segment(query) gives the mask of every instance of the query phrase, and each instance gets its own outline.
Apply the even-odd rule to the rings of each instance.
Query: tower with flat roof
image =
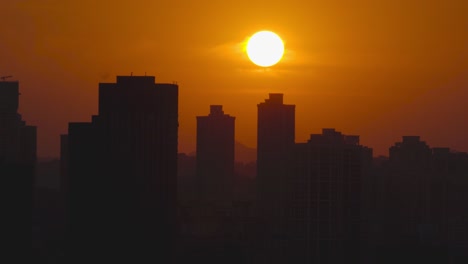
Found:
[[[22,256],[27,256],[30,251],[31,247],[30,241],[31,237],[33,189],[34,181],[36,158],[36,141],[37,127],[27,125],[18,112],[19,100],[19,82],[15,81],[0,81],[0,187],[0,200],[2,211],[2,219],[3,223],[1,229],[3,245],[7,245],[4,249],[6,253],[11,254],[18,260]]]
[[[209,116],[197,116],[197,181],[199,197],[201,201],[214,203],[221,202],[229,202],[232,194],[234,181],[234,150],[235,138],[234,134],[235,128],[235,117],[223,113],[222,105],[211,105]]]
[[[288,186],[290,170],[290,162],[291,152],[294,146],[295,136],[295,105],[288,105],[283,103],[283,94],[274,94],[269,94],[269,98],[258,105],[257,134],[257,161],[256,196],[257,211],[261,223],[260,234],[259,255],[264,263],[284,263],[288,262],[288,257],[285,251],[288,244],[286,229],[287,222],[286,215],[288,208]]]
[[[288,159],[295,140],[295,105],[288,105],[283,103],[283,94],[270,94],[268,99],[258,105],[257,142],[257,182],[258,200],[265,209],[271,205],[278,209],[282,199],[284,187],[283,183],[287,176],[288,172]],[[274,213],[271,209],[267,213]],[[275,214],[282,214],[276,210]]]
[[[290,178],[290,212],[288,220],[294,228],[290,229],[292,247],[301,249],[294,255],[298,257],[297,263],[342,263],[346,262],[359,263],[361,240],[362,192],[362,184],[368,175],[372,160],[372,149],[366,147],[359,144],[359,136],[348,136],[332,129],[323,129],[321,134],[312,134],[308,142],[296,144],[292,166],[293,173]]]
[[[88,257],[96,255],[107,262],[114,260],[143,261],[166,261],[171,255],[175,233],[177,194],[177,144],[178,122],[178,85],[155,83],[155,76],[117,76],[116,83],[99,83],[99,113],[88,123],[69,123],[68,137],[63,138],[68,149],[67,179],[69,192],[70,228],[72,242],[69,254],[71,259]],[[78,245],[79,240],[87,243]]]

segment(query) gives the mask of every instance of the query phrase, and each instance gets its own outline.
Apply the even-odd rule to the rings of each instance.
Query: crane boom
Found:
[[[4,76],[0,77],[1,80],[2,78],[2,81],[5,81],[5,79],[14,77],[10,75],[8,76]]]

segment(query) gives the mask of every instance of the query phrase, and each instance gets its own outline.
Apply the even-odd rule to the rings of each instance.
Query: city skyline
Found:
[[[389,152],[391,145],[402,137],[407,136],[417,136],[423,138],[430,143],[431,143],[424,135],[426,133],[422,132],[419,134],[406,134],[398,135],[394,141],[390,142],[387,147],[382,147],[381,144],[377,144],[382,148],[377,148],[378,151],[374,151],[374,156],[389,156]],[[196,136],[194,141],[187,144],[191,147],[183,146],[178,146],[179,153],[186,153],[191,154],[196,153]],[[431,144],[431,147],[448,147],[454,151],[468,152],[468,149],[460,148],[456,145],[454,146],[447,143],[442,142],[437,145]],[[60,157],[60,146],[57,155],[48,155],[38,156],[38,158],[52,159]],[[335,127],[320,127],[310,131],[309,136],[313,134],[318,131],[320,131],[325,128],[337,128]],[[235,141],[251,149],[255,149],[255,146],[247,145],[235,138]],[[3,80],[3,82],[8,83],[22,83],[16,80],[12,81]],[[308,141],[301,138],[298,140],[295,141],[298,143],[304,142]],[[375,150],[376,147],[372,145],[368,145]],[[21,106],[21,95],[18,101],[20,101],[19,105]],[[135,75],[135,77],[144,77],[148,75],[141,76]],[[41,127],[33,123],[40,130]],[[60,134],[57,142],[60,143]],[[436,142],[440,142],[440,140],[435,140]],[[463,123],[459,124],[464,128],[463,127]],[[177,84],[177,82],[173,82],[173,84]],[[298,133],[296,131],[296,139]],[[38,153],[40,153],[40,149],[38,149]],[[84,120],[85,122],[91,120]],[[179,135],[179,141],[181,140]],[[336,129],[341,129],[340,127]],[[301,127],[299,123],[299,127]],[[364,140],[365,143],[365,137]]]
[[[155,76],[117,76],[115,82],[99,83],[99,114],[92,116],[92,122],[69,122],[68,135],[61,135],[61,158],[59,162],[7,162],[26,144],[29,153],[35,155],[35,129],[0,159],[0,173],[3,179],[14,179],[17,184],[6,182],[2,207],[25,214],[9,213],[13,221],[6,228],[17,227],[25,236],[6,238],[5,243],[13,241],[12,251],[22,256],[32,253],[35,259],[52,263],[79,263],[85,260],[146,262],[163,261],[170,263],[202,262],[207,263],[321,263],[325,264],[360,263],[414,263],[420,260],[429,263],[465,263],[467,258],[467,189],[468,153],[452,151],[448,148],[432,148],[418,136],[405,136],[389,148],[389,158],[372,158],[373,149],[361,144],[359,135],[344,134],[334,129],[324,127],[321,134],[311,134],[307,143],[295,142],[295,104],[284,104],[283,93],[270,93],[268,98],[257,104],[257,162],[234,163],[235,117],[224,113],[222,105],[211,105],[209,116],[197,116],[197,157],[177,153],[178,109],[178,84],[157,83]],[[4,87],[0,100],[6,102],[0,123],[18,120],[18,82],[0,82]],[[4,138],[16,130],[21,136],[22,121],[0,131],[0,137]],[[55,188],[43,186],[44,177],[54,177],[58,183]],[[30,208],[32,212],[32,252],[29,245]]]
[[[468,259],[468,18],[467,0],[355,0],[310,1],[240,0],[236,1],[146,0],[5,0],[0,9],[0,208],[6,221],[0,231],[3,247],[1,259],[31,260],[40,263],[126,262],[130,263],[317,264],[397,264],[432,263],[465,264]]]
[[[390,152],[391,145],[402,137],[413,136],[421,137],[430,144],[430,147],[439,148],[449,148],[453,151],[460,152],[468,152],[468,149],[461,149],[456,146],[454,147],[447,144],[441,143],[438,145],[431,144],[430,140],[427,140],[424,136],[424,131],[420,134],[404,134],[400,135],[392,142],[385,148],[385,147],[378,152],[374,151],[374,157],[383,156],[388,157]],[[195,132],[195,137],[194,142],[189,143],[189,145],[195,144],[192,149],[191,147],[182,146],[182,150],[179,142],[178,149],[179,153],[196,154],[196,131]],[[43,158],[46,159],[53,159],[60,158],[60,144],[59,145],[58,155],[49,155],[38,156],[39,159]],[[248,148],[254,150],[256,149],[256,145],[247,145],[235,138],[235,141]],[[9,81],[3,80],[4,83],[15,83],[17,84],[21,82],[17,81]],[[334,129],[337,127],[322,127],[321,128],[317,128],[319,132],[323,129],[333,128]],[[303,143],[307,141],[302,139],[294,141],[298,143]],[[131,76],[138,77],[146,77],[147,75],[142,76],[134,75],[131,72]],[[309,132],[309,136],[313,134],[318,131],[314,130]],[[370,147],[374,149],[376,148],[372,145],[367,145]],[[58,137],[58,142],[60,143],[60,134]],[[461,128],[463,128],[464,123],[461,123]],[[40,131],[40,127],[33,123],[37,127]],[[298,134],[296,131],[295,135],[296,139]],[[21,95],[18,100],[21,102]],[[83,122],[92,121],[90,120],[86,120]],[[177,82],[173,82],[172,84],[177,84]],[[180,131],[179,133],[179,140],[180,142]],[[7,76],[10,78],[13,76]],[[194,116],[196,120],[197,116]],[[40,151],[38,148],[38,154]],[[363,137],[360,135],[361,139]],[[21,103],[18,104],[21,105]],[[180,127],[180,121],[179,124]]]
[[[226,111],[237,117],[236,140],[250,147],[255,147],[255,104],[270,92],[287,94],[288,101],[297,105],[296,140],[304,143],[310,136],[325,127],[333,127],[347,133],[360,135],[362,143],[373,148],[376,155],[388,155],[388,148],[403,135],[419,135],[433,146],[446,146],[459,151],[468,151],[465,102],[468,98],[468,61],[466,21],[467,1],[411,1],[399,6],[392,1],[372,1],[315,3],[297,0],[287,4],[261,1],[244,1],[220,4],[160,1],[156,4],[143,1],[103,1],[98,4],[90,1],[69,1],[65,3],[49,1],[7,1],[2,7],[4,14],[0,19],[4,41],[0,42],[0,76],[13,75],[20,83],[22,93],[20,111],[28,122],[38,127],[38,157],[59,157],[59,135],[65,133],[69,120],[89,122],[89,116],[97,113],[96,83],[112,81],[114,75],[157,75],[159,82],[178,82],[180,86],[180,153],[195,151],[196,116],[204,114],[207,105],[218,103],[224,105]],[[254,66],[240,48],[247,37],[262,29],[274,30],[284,39],[286,49],[283,61],[266,70]]]

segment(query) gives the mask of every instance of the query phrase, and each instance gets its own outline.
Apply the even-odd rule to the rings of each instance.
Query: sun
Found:
[[[250,37],[247,43],[246,51],[249,58],[253,63],[259,66],[264,67],[269,67],[274,65],[278,63],[281,59],[284,53],[284,45],[282,39],[278,35],[273,32],[269,31],[259,31]]]

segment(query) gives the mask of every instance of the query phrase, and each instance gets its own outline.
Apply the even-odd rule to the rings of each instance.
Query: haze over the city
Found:
[[[418,135],[433,147],[444,146],[461,151],[468,151],[468,127],[466,123],[468,94],[468,4],[465,0],[439,1],[304,1],[238,1],[230,3],[207,1],[110,1],[70,0],[2,1],[0,24],[0,76],[11,76],[20,82],[20,112],[28,123],[38,126],[38,157],[59,157],[59,135],[66,133],[68,121],[90,121],[90,116],[97,113],[98,82],[115,82],[115,75],[153,75],[160,82],[177,82],[180,88],[179,105],[179,152],[193,152],[195,148],[196,122],[195,116],[205,114],[208,104],[222,104],[227,112],[236,117],[236,140],[250,147],[256,147],[256,108],[269,92],[285,93],[285,103],[296,105],[296,141],[301,142],[309,139],[309,134],[320,132],[322,127],[333,127],[350,134],[360,135],[362,144],[372,147],[375,155],[388,155],[388,148],[403,135]],[[250,62],[244,50],[246,39],[259,30],[275,31],[284,41],[286,50],[282,61],[271,68],[261,69]]]

